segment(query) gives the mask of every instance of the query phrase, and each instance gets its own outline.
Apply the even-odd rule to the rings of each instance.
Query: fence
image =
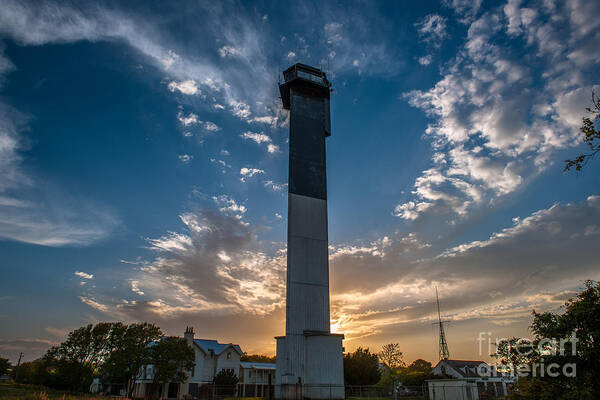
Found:
[[[309,385],[299,384],[293,385],[241,384],[228,386],[220,385],[215,385],[211,383],[182,385],[176,388],[169,387],[168,396],[163,398],[193,400],[233,400],[256,399],[273,400],[280,398],[302,400],[308,398],[326,400],[470,400],[484,400],[503,399],[506,392],[506,386],[503,390],[501,383],[496,382],[478,383],[467,381],[441,379],[430,381],[420,386],[401,386],[395,389],[385,388],[377,386],[329,385]],[[138,399],[152,399],[156,397],[146,395]]]
[[[402,387],[392,390],[374,386],[328,385],[306,385],[302,384],[281,386],[277,385],[253,384],[240,384],[233,386],[216,385],[209,383],[188,388],[186,395],[181,394],[180,398],[186,399],[211,400],[257,399],[274,400],[278,398],[296,399],[300,400],[308,398],[328,400],[341,399],[356,400],[365,399],[398,400],[427,399],[427,386],[417,387]]]

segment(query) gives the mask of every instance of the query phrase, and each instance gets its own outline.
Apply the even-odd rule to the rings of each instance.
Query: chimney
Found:
[[[193,327],[186,327],[185,334],[184,332],[184,337],[191,345],[194,339],[194,331]]]

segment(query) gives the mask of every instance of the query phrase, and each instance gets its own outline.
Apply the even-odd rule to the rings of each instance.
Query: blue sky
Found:
[[[400,342],[408,360],[420,357],[436,361],[434,286],[439,286],[444,312],[452,321],[448,337],[452,357],[478,359],[476,338],[481,330],[499,337],[526,335],[532,309],[555,309],[587,279],[599,279],[595,248],[600,232],[600,182],[595,161],[580,173],[562,173],[563,161],[583,150],[577,130],[598,80],[600,5],[582,1],[452,2],[303,2],[291,4],[280,2],[99,2],[7,2],[0,12],[0,353],[14,359],[20,350],[31,360],[78,325],[104,320],[146,320],[158,323],[168,334],[182,334],[185,326],[194,325],[200,336],[239,343],[246,351],[274,353],[274,336],[283,333],[288,118],[278,99],[278,73],[297,61],[324,68],[332,81],[332,136],[327,140],[332,319],[335,330],[346,333],[346,349]]]

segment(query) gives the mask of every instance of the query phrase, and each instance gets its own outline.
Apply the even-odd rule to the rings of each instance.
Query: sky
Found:
[[[182,335],[186,326],[194,326],[197,337],[237,343],[248,353],[275,354],[274,336],[284,334],[288,150],[288,113],[282,109],[277,86],[282,70],[299,61],[324,69],[334,86],[331,101],[332,136],[327,139],[331,302],[332,330],[344,334],[347,352],[362,346],[377,352],[386,343],[399,342],[407,362],[419,358],[438,361],[435,291],[438,287],[451,358],[489,360],[490,348],[479,349],[480,331],[494,338],[530,335],[531,311],[556,310],[589,279],[600,279],[597,248],[600,238],[600,160],[593,160],[580,172],[563,172],[564,161],[584,151],[578,129],[600,77],[600,2],[577,0],[505,1],[335,2],[202,2],[36,2],[4,0],[0,18],[0,356],[33,360],[80,325],[102,321],[154,321],[169,335]]]

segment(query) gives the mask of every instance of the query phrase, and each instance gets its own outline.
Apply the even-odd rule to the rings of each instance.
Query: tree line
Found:
[[[124,386],[130,398],[135,379],[145,365],[153,365],[153,381],[157,387],[166,382],[184,382],[188,377],[188,373],[195,365],[195,352],[185,339],[176,337],[165,337],[157,325],[144,322],[126,325],[120,322],[102,322],[95,325],[91,324],[77,329],[69,333],[67,339],[59,345],[50,348],[41,359],[21,364],[14,372],[14,377],[17,382],[41,385],[61,390],[88,392],[94,377],[99,377],[101,381]]]
[[[421,386],[425,380],[435,378],[432,374],[432,364],[426,360],[418,359],[407,365],[406,365],[399,343],[391,343],[383,346],[379,353],[373,353],[367,348],[358,347],[354,352],[344,354],[343,362],[344,368],[344,379],[346,385],[361,385],[377,386],[390,391],[400,385],[407,386]]]

